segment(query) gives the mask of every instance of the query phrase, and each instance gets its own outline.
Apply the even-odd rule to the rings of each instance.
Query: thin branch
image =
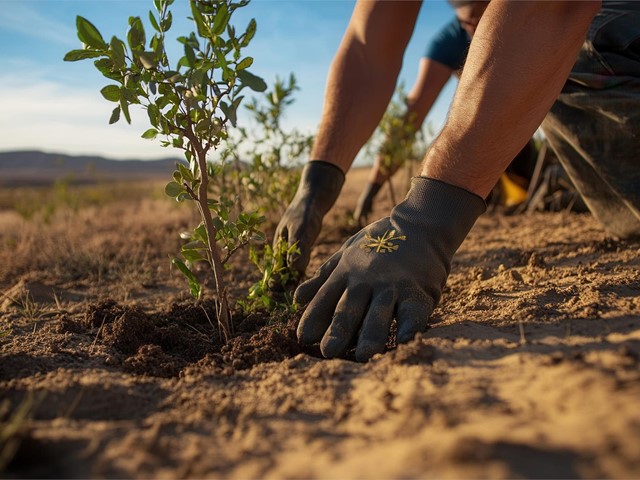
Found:
[[[248,244],[250,240],[248,239],[233,247],[231,250],[228,250],[222,262],[223,266],[227,262],[234,253]]]

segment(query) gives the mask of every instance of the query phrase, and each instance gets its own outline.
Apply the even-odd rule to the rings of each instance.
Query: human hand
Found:
[[[333,205],[341,190],[345,177],[344,173],[335,165],[322,161],[311,161],[304,168],[298,189],[294,198],[288,207],[278,225],[275,233],[273,243],[275,249],[279,240],[284,240],[290,245],[296,244],[299,252],[290,254],[286,260],[287,266],[298,272],[301,279],[309,262],[311,250],[321,230],[323,217]]]
[[[449,273],[451,259],[478,217],[486,208],[484,200],[465,190],[427,177],[415,177],[406,198],[392,210],[391,215],[368,226],[349,239],[338,252],[322,265],[316,275],[299,286],[294,297],[296,303],[307,306],[297,330],[299,342],[303,345],[320,344],[322,354],[327,358],[344,356],[352,345],[356,344],[356,360],[365,361],[384,350],[393,318],[397,321],[397,343],[407,342],[426,326],[427,321],[438,301]]]

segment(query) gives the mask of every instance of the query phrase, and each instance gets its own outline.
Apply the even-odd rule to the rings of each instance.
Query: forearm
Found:
[[[414,132],[419,130],[432,107],[447,82],[453,73],[451,68],[434,60],[425,57],[420,60],[418,76],[412,88],[407,97],[407,111],[405,115],[405,122],[411,122]]]
[[[493,0],[487,9],[473,39],[466,64],[445,127],[428,152],[423,165],[422,174],[466,189],[483,197],[487,196],[508,164],[523,147],[541,122],[560,92],[583,42],[589,24],[599,7],[599,2],[554,1],[548,2]],[[534,24],[535,28],[522,28]]]
[[[401,66],[403,53],[411,35],[420,6],[420,2],[378,2],[362,1],[357,4],[351,21],[332,64],[328,78],[321,122],[311,154],[313,159],[323,159],[336,165],[346,172],[359,151],[374,131],[392,96]]]

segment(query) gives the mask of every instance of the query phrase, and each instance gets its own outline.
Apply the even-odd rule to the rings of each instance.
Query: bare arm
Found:
[[[493,0],[488,7],[474,36],[466,64],[445,127],[425,157],[422,174],[466,189],[483,197],[487,196],[508,164],[529,139],[552,105],[567,78],[582,43],[591,20],[600,7],[600,1],[523,1]]]
[[[420,62],[418,76],[414,85],[408,95],[407,110],[406,119],[411,121],[415,132],[420,128],[424,120],[444,86],[454,72],[450,67],[428,58],[422,58]]]
[[[415,25],[421,2],[392,2],[359,0],[329,72],[321,122],[310,158],[324,160],[336,165],[346,172],[360,149],[372,134],[384,112],[392,95],[402,63],[402,57]]]

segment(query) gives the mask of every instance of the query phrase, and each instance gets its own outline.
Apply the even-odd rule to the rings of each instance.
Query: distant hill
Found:
[[[169,179],[178,159],[138,160],[115,160],[97,156],[75,156],[37,151],[13,151],[9,152],[0,152],[0,186],[11,186],[44,185],[52,184],[57,180],[66,180],[72,183],[93,183],[107,181],[138,180],[147,179],[151,180],[162,179]]]

